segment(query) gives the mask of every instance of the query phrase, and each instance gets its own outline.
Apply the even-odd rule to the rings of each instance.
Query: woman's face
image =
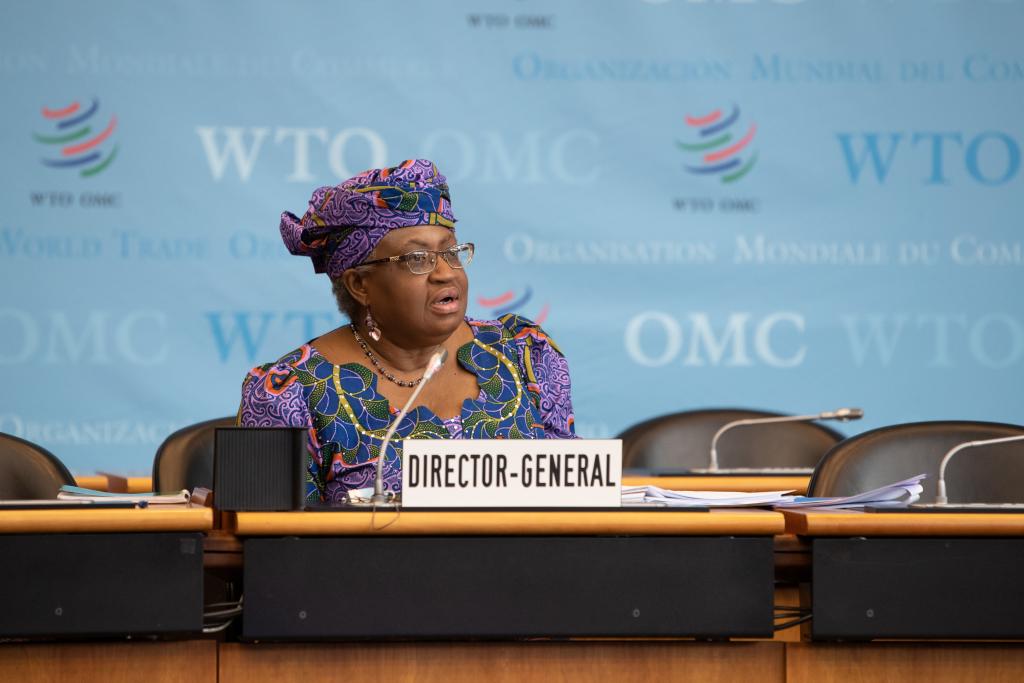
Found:
[[[464,320],[468,299],[468,281],[465,269],[452,268],[443,257],[438,256],[434,270],[426,274],[413,274],[404,262],[385,263],[368,266],[363,277],[366,297],[373,316],[385,336],[392,341],[408,347],[436,344],[448,338]],[[441,251],[457,244],[455,233],[446,227],[425,225],[393,230],[380,241],[367,260],[403,255],[418,250]]]

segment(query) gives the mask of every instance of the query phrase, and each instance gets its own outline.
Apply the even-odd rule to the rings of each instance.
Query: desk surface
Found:
[[[623,486],[652,485],[675,490],[759,492],[765,491],[792,490],[799,494],[805,494],[811,475],[783,475],[767,476],[751,474],[699,475],[680,475],[664,476],[623,474]],[[76,476],[76,481],[79,486],[98,490],[122,492],[147,492],[152,490],[152,483],[150,477],[124,477],[108,474]]]
[[[227,526],[239,536],[284,535],[594,535],[617,534],[658,535],[773,535],[783,533],[784,521],[781,514],[765,510],[730,510],[695,512],[669,510],[591,511],[396,511],[391,510],[320,512],[242,512],[229,514]]]
[[[930,512],[912,513],[888,512],[880,513],[851,510],[821,511],[788,511],[783,511],[787,533],[809,536],[1001,536],[1005,537],[1024,536],[1024,513],[940,513]]]
[[[664,476],[649,474],[623,474],[623,486],[641,486],[648,485],[679,490],[740,490],[752,493],[764,490],[793,490],[798,494],[807,494],[807,483],[812,479],[810,474],[790,474],[771,476],[748,474],[711,475],[707,474],[683,474]],[[79,486],[128,494],[143,493],[153,489],[153,481],[148,477],[124,477],[111,474],[90,474],[75,477]]]
[[[651,485],[673,490],[756,492],[791,490],[798,494],[805,494],[811,475],[793,475],[761,476],[748,474],[740,475],[685,475],[663,476],[623,474],[622,482],[623,486],[632,486]]]
[[[75,479],[78,486],[95,490],[125,493],[140,493],[152,491],[152,478],[143,476],[128,477],[112,474],[96,474],[92,475],[76,475]]]
[[[0,533],[48,533],[129,532],[160,532],[205,531],[213,528],[213,509],[204,507],[180,505],[156,505],[143,509],[86,509],[0,510]]]

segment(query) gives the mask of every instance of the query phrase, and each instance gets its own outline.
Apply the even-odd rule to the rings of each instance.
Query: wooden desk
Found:
[[[104,491],[109,491],[109,484],[107,476],[103,475],[96,474],[92,475],[75,475],[75,482],[77,486],[90,489]]]
[[[360,511],[243,513],[227,516],[227,527],[244,539],[246,610],[243,635],[249,639],[278,640],[377,638],[481,638],[686,636],[711,638],[772,637],[773,537],[784,529],[782,515],[766,510],[721,510],[702,512],[655,509],[595,511]],[[375,599],[382,604],[403,606],[401,611],[369,611],[359,619],[337,618],[349,609],[345,592],[322,589],[337,582],[337,568],[350,565],[355,557],[361,574],[375,577]],[[288,579],[302,574],[302,582]]]
[[[622,480],[624,486],[634,486],[651,485],[673,490],[757,492],[784,490],[791,490],[801,495],[806,493],[810,475],[775,475],[767,476],[745,475],[687,475],[665,476],[634,475],[624,474]]]
[[[371,672],[381,672],[377,678],[398,683],[511,683],[555,681],[599,683],[690,681],[780,683],[785,680],[785,645],[781,643],[717,643],[612,641],[604,642],[429,643],[301,644],[249,644],[225,643],[220,646],[219,683],[250,683],[264,680],[293,683],[322,680],[361,680],[373,677]]]
[[[804,510],[784,512],[788,531],[810,540],[813,581],[811,585],[812,637],[825,640],[910,639],[1024,639],[1024,565],[1024,514],[998,513],[873,512]]]
[[[719,510],[696,512],[657,509],[601,512],[548,511],[538,512],[473,511],[455,512],[403,511],[380,510],[376,512],[243,512],[228,514],[227,526],[239,536],[261,536],[292,535],[302,536],[379,535],[636,535],[710,536],[733,535],[768,536],[784,533],[784,519],[780,513],[759,509]]]
[[[817,511],[783,511],[787,533],[814,537],[859,536],[883,537],[890,536],[923,536],[1024,537],[1024,513],[901,513],[896,512],[868,513],[854,510]]]
[[[95,490],[124,493],[142,493],[152,491],[152,478],[147,476],[136,476],[130,477],[107,473],[99,473],[90,475],[75,475],[76,485]]]
[[[98,509],[0,510],[0,602],[0,637],[122,637],[126,635],[176,635],[201,632],[203,600],[203,532],[213,527],[213,511],[208,508],[175,505],[133,509]]]
[[[0,681],[26,683],[43,681],[50,683],[69,681],[76,683],[217,683],[217,644],[214,640],[155,642],[23,643],[0,644]],[[252,681],[260,680],[260,676],[253,676]]]
[[[1020,683],[1024,669],[1024,645],[1003,643],[877,643],[866,644],[845,643],[786,643],[786,680],[790,683],[875,683],[893,681],[918,681],[930,683]]]
[[[799,494],[805,494],[811,475],[757,475],[751,474],[703,475],[698,474],[662,476],[650,475],[633,475],[625,473],[622,480],[624,486],[653,485],[668,489],[706,491],[733,491],[754,492],[784,490],[792,490]],[[145,492],[152,491],[152,478],[143,476],[127,477],[109,474],[75,476],[77,485],[98,490],[122,492]]]
[[[135,532],[161,532],[206,531],[213,528],[213,510],[205,507],[180,505],[155,505],[142,509],[92,509],[86,508],[30,510],[0,510],[0,534],[98,533]]]

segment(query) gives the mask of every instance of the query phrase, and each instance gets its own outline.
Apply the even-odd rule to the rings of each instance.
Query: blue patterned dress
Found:
[[[377,374],[357,363],[333,365],[308,342],[277,361],[251,369],[243,384],[239,418],[240,426],[308,428],[310,457],[307,482],[307,502],[338,502],[349,489],[373,486],[376,463],[385,432],[397,411],[377,390]],[[384,475],[385,488],[398,492],[401,486],[401,440],[408,438],[465,438],[496,439],[575,438],[569,374],[565,357],[539,326],[524,318],[510,314],[493,321],[467,319],[475,339],[459,348],[457,361],[476,376],[480,390],[476,399],[465,399],[459,415],[445,421],[423,406],[415,407],[399,425],[385,456]]]

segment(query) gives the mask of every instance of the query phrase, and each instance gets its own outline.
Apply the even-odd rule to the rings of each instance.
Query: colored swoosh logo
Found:
[[[109,144],[117,128],[117,116],[112,114],[106,122],[97,116],[100,108],[99,98],[94,98],[87,108],[77,101],[58,108],[42,107],[41,114],[44,121],[53,127],[45,133],[34,133],[33,138],[40,144],[55,147],[56,158],[42,158],[41,163],[48,167],[78,169],[81,177],[89,177],[99,174],[111,165],[116,158],[119,148],[117,144]]]
[[[689,172],[700,175],[718,175],[723,183],[732,183],[741,179],[752,170],[758,159],[758,153],[750,148],[757,133],[757,123],[750,123],[745,131],[737,126],[741,113],[740,108],[735,105],[727,115],[721,108],[702,115],[687,115],[683,118],[687,126],[687,141],[676,141],[676,146],[694,160],[683,167]]]
[[[517,296],[513,289],[494,297],[477,297],[477,304],[491,310],[491,314],[496,318],[509,313],[517,312],[530,301],[533,295],[532,289],[527,285],[524,294]],[[545,321],[550,312],[550,305],[545,303],[538,314],[532,319],[538,325]]]

